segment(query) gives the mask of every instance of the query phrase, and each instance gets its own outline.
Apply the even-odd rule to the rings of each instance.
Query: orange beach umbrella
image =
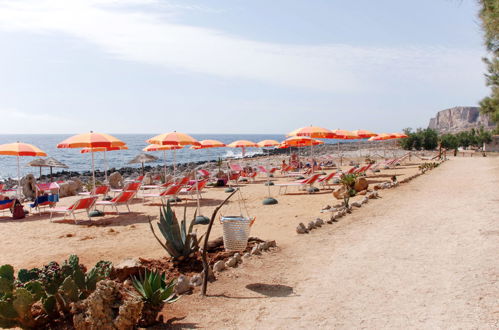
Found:
[[[353,130],[355,131],[351,131],[360,138],[371,138],[369,137],[377,136],[377,134],[371,131],[365,130]]]
[[[368,139],[368,141],[380,141],[394,139],[395,137],[391,134],[386,133],[382,133],[375,136],[374,136]]]
[[[225,146],[227,145],[222,142],[221,141],[208,139],[209,140],[205,140],[199,141],[200,145],[191,146],[191,149],[204,149],[208,148],[227,147]]]
[[[17,143],[13,143],[0,145],[0,155],[13,156],[17,156],[18,188],[18,193],[21,194],[20,173],[20,162],[19,157],[26,156],[33,156],[31,157],[40,156],[44,157],[48,155],[43,151],[37,147],[33,145],[25,143],[15,142]]]
[[[408,135],[407,135],[403,133],[392,133],[391,135],[395,137],[393,138],[408,138]]]
[[[335,129],[337,130],[333,130],[334,135],[335,133],[335,138],[338,139],[346,139],[344,140],[351,139],[358,139],[361,137],[351,131],[339,129]]]
[[[181,149],[185,148],[183,146],[173,145],[162,145],[152,144],[142,149],[142,150],[146,152],[158,151],[175,150]]]
[[[295,130],[287,134],[289,135],[286,136],[307,136],[313,138],[325,138],[323,139],[335,138],[334,134],[331,130],[324,128],[316,126],[306,126],[308,127],[303,127]]]
[[[269,147],[275,147],[281,144],[280,143],[280,142],[273,140],[263,140],[257,143],[257,144],[260,148]]]
[[[95,148],[102,147],[106,148],[117,147],[122,147],[126,146],[126,143],[115,137],[108,134],[100,133],[95,133],[91,131],[90,133],[86,133],[75,135],[61,142],[57,146],[57,148]],[[92,168],[93,188],[95,188],[95,171],[94,152],[91,152],[92,158]]]
[[[148,144],[167,145],[181,146],[192,145],[198,146],[201,144],[196,139],[187,134],[179,132],[173,131],[175,132],[164,133],[153,137],[146,141]],[[174,176],[176,171],[176,149],[172,149],[174,150],[174,163],[173,161],[174,169]]]
[[[237,140],[227,145],[227,147],[236,148],[242,148],[242,155],[243,159],[245,155],[245,148],[252,147],[258,148],[259,147],[256,143],[246,140]]]
[[[189,135],[184,133],[174,131],[172,132],[161,134],[153,137],[146,141],[146,142],[150,144],[167,145],[177,145],[181,146],[190,145],[194,145],[198,146],[200,145],[199,141],[198,141]]]
[[[166,179],[167,172],[166,169],[166,151],[169,150],[176,150],[183,149],[184,147],[180,145],[167,145],[151,144],[144,148],[143,151],[147,152],[156,151],[163,151],[163,152],[164,174]],[[174,167],[175,169],[175,165],[174,163]]]
[[[282,141],[282,144],[293,147],[300,147],[317,145],[324,144],[324,142],[319,140],[314,139],[306,136],[295,136]]]

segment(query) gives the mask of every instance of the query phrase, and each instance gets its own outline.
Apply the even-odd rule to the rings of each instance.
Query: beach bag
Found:
[[[224,246],[226,251],[243,251],[246,249],[250,232],[250,227],[253,225],[255,218],[248,218],[240,216],[222,216],[220,220],[222,224],[223,228],[223,238]]]
[[[25,214],[24,209],[22,205],[19,201],[20,200],[16,200],[13,207],[12,214],[12,218],[15,219],[21,219],[25,218]]]

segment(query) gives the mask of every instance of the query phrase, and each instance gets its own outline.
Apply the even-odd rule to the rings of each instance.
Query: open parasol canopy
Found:
[[[280,142],[273,140],[263,140],[257,143],[258,147],[262,148],[267,147],[275,147],[280,145]]]
[[[337,130],[333,130],[334,136],[335,134],[335,139],[351,140],[354,139],[360,139],[361,137],[355,133],[351,131],[339,129],[335,129]]]
[[[251,147],[258,148],[259,146],[255,143],[251,141],[245,140],[237,140],[227,145],[227,147],[234,148],[241,148],[242,150],[242,155],[243,159],[245,155],[245,149],[249,147]]]
[[[200,142],[200,145],[196,145],[191,147],[191,149],[202,149],[211,148],[226,147],[227,145],[220,141],[216,140],[203,140],[198,142]]]
[[[166,145],[150,144],[142,150],[147,152],[154,151],[163,151],[163,165],[164,173],[165,179],[167,174],[166,165],[166,151],[169,150],[174,150],[183,149],[184,147],[180,145]],[[175,160],[175,156],[174,159],[174,168],[176,167]]]
[[[364,138],[362,139],[369,138],[375,136],[377,136],[377,134],[371,131],[365,130],[355,130],[351,132],[353,133],[359,137],[360,138]]]
[[[27,156],[31,156],[33,157],[37,156],[44,157],[48,155],[43,151],[37,147],[33,145],[25,143],[15,142],[17,143],[13,143],[0,145],[0,155],[13,156],[17,156],[18,188],[18,194],[22,193],[21,192],[20,175],[20,162],[19,157]]]
[[[408,138],[408,135],[407,135],[403,133],[391,133],[391,134],[393,137],[398,139],[399,138]]]
[[[324,144],[324,142],[316,139],[305,136],[295,136],[282,141],[281,145],[285,145],[289,147],[301,147],[317,145]]]
[[[179,132],[172,132],[161,134],[153,137],[146,141],[146,142],[150,144],[165,145],[177,145],[181,146],[192,145],[200,145],[199,141],[187,134]]]
[[[303,127],[295,130],[287,134],[289,135],[286,136],[307,136],[313,138],[325,138],[323,139],[335,138],[334,134],[331,130],[324,128],[316,126],[306,126],[308,127]]]
[[[57,146],[57,148],[95,148],[102,147],[106,148],[117,147],[122,147],[126,146],[126,143],[111,135],[102,133],[95,133],[91,131],[90,133],[86,133],[75,135],[61,142]],[[93,188],[95,188],[95,169],[94,152],[91,152],[92,158],[92,170]]]
[[[394,135],[386,133],[382,133],[375,136],[374,136],[368,139],[368,141],[379,141],[388,140],[396,138]]]

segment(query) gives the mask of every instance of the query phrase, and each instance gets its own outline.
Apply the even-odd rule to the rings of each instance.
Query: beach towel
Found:
[[[33,204],[30,204],[30,207],[33,208],[37,207],[39,205],[47,202],[54,203],[58,202],[59,200],[59,195],[57,194],[53,194],[51,195],[43,195],[36,198]]]

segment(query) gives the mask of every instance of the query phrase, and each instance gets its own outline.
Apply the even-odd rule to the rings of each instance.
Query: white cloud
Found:
[[[382,48],[345,45],[294,45],[269,43],[249,40],[215,30],[172,23],[168,18],[178,9],[204,9],[196,6],[184,6],[151,0],[12,0],[0,0],[0,29],[27,31],[33,33],[62,33],[94,43],[111,56],[124,60],[134,61],[156,65],[172,70],[201,73],[228,78],[244,78],[280,85],[336,92],[356,92],[397,86],[400,81],[410,81],[423,84],[444,85],[460,83],[482,84],[480,74],[483,70],[479,52],[455,49],[426,47]]]

